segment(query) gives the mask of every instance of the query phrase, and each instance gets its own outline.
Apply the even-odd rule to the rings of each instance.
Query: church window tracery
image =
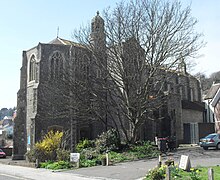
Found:
[[[29,81],[32,81],[36,79],[36,60],[34,55],[32,55],[30,60],[29,69]]]
[[[63,76],[63,58],[61,54],[62,53],[56,52],[54,53],[53,54],[50,61],[50,75],[51,79],[55,79],[60,78]]]

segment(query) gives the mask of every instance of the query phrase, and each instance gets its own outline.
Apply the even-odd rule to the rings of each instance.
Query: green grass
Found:
[[[199,179],[203,180],[207,180],[208,178],[208,168],[211,168],[209,167],[201,167],[197,169],[200,171],[198,172],[200,173],[198,173],[201,178]],[[218,180],[219,178],[220,180],[220,167],[218,166],[212,166],[214,167],[210,167],[213,169],[214,173],[214,179]]]
[[[214,172],[214,179],[218,180],[219,178],[220,180],[220,167],[218,166],[214,166],[212,167],[201,167],[195,168],[195,172],[196,172],[198,179],[198,180],[208,180],[208,168],[212,168]],[[191,172],[181,171],[180,175],[183,177],[185,178],[183,179],[193,179],[192,176],[192,173],[194,172]],[[194,179],[196,180],[197,180],[195,177]]]
[[[184,171],[175,166],[172,166],[171,169],[171,179],[174,180],[208,180],[208,168],[212,168],[214,172],[214,178],[215,180],[219,180],[220,178],[220,167],[218,166],[208,167],[204,167],[192,168],[191,167],[190,172]],[[163,165],[161,168],[155,168],[151,170],[150,171],[146,177],[145,179],[148,180],[157,180],[161,178],[159,177],[165,177],[165,172],[166,166]]]

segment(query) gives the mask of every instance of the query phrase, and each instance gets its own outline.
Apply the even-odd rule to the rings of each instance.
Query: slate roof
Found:
[[[58,37],[56,38],[50,42],[48,43],[51,44],[55,44],[66,45],[70,45],[78,47],[82,47],[85,48],[83,45],[69,40],[63,39]]]
[[[201,102],[194,102],[186,100],[182,100],[182,108],[185,109],[189,109],[203,112],[205,109],[205,104]]]
[[[204,99],[206,100],[209,99],[213,99],[217,92],[220,87],[220,83],[216,84],[213,84],[211,88],[209,90]]]

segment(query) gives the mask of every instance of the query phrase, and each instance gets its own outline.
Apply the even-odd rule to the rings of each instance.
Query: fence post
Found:
[[[166,180],[171,180],[170,166],[167,166],[166,171]]]
[[[208,168],[208,180],[214,180],[214,173],[212,168]]]

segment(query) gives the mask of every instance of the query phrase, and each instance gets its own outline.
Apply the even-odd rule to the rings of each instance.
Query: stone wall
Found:
[[[26,78],[27,83],[27,87],[26,91],[27,91],[26,97],[27,101],[26,110],[26,122],[27,140],[27,148],[30,149],[34,142],[34,129],[35,118],[37,111],[36,112],[37,106],[37,91],[39,80],[39,62],[40,58],[39,53],[39,46],[37,46],[27,51],[26,55],[27,61],[27,65],[26,63],[27,70],[26,75],[27,73],[27,80]],[[34,57],[36,66],[36,71],[35,76],[33,80],[30,79],[30,63],[32,57]]]
[[[182,112],[182,118],[184,123],[202,123],[203,121],[203,112],[199,111],[197,111],[189,109],[183,109]]]

